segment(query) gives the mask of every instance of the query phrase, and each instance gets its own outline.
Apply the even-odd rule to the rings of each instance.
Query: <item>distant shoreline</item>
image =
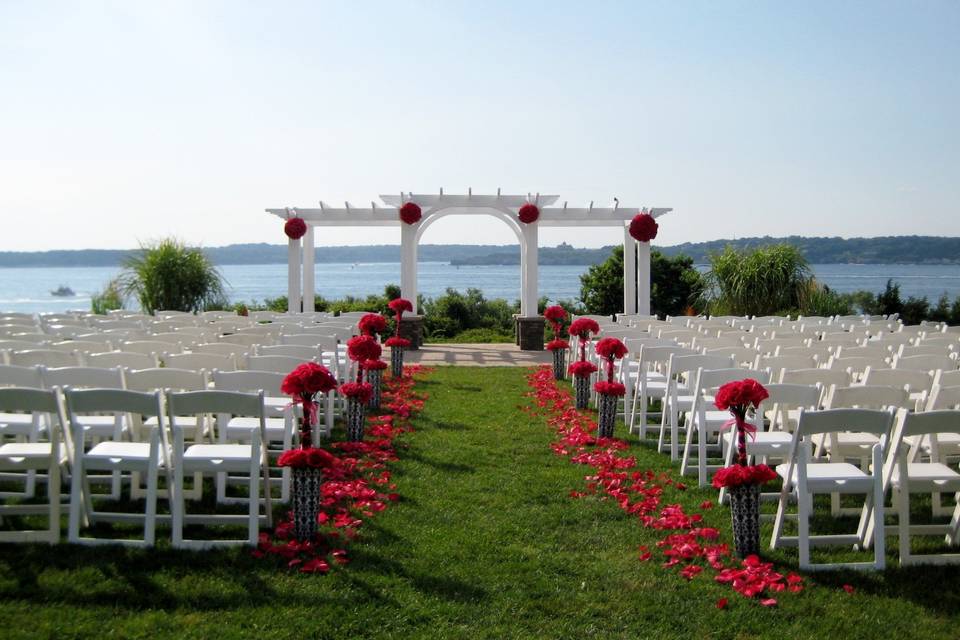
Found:
[[[669,256],[684,254],[691,257],[698,264],[706,263],[710,253],[722,251],[727,245],[740,250],[775,243],[786,243],[799,247],[810,264],[915,265],[960,265],[960,238],[931,236],[892,236],[872,238],[812,238],[792,236],[777,238],[769,237],[747,238],[653,247]],[[87,249],[28,252],[0,252],[0,268],[121,267],[125,259],[136,254],[136,250]],[[519,264],[519,247],[515,245],[428,245],[418,247],[419,260],[426,262],[444,262],[456,266],[507,265]],[[258,243],[203,248],[211,259],[217,265],[236,265],[287,264],[287,246]],[[400,245],[317,247],[315,261],[319,264],[362,263],[400,263]],[[603,262],[609,255],[613,247],[577,248],[565,243],[554,247],[539,247],[539,262],[543,265],[565,265],[586,266]]]

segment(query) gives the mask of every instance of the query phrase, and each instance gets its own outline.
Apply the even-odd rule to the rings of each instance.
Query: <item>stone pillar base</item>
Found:
[[[536,316],[532,317],[517,317],[517,336],[520,349],[526,351],[542,351],[544,348],[544,337],[545,319],[541,316]]]
[[[409,350],[418,350],[423,341],[423,332],[424,318],[420,315],[410,315],[404,314],[401,321],[399,335],[403,338],[410,340]]]

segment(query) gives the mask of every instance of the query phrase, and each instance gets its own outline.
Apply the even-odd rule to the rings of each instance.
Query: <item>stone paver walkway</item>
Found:
[[[429,365],[486,366],[531,366],[553,362],[550,351],[521,351],[515,344],[423,344],[419,350],[406,351],[405,362]]]

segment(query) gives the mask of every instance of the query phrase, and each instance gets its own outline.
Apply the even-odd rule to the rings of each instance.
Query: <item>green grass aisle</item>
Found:
[[[663,538],[663,533],[642,528],[614,502],[594,496],[572,499],[569,492],[584,489],[588,468],[553,454],[550,446],[557,436],[544,418],[523,412],[529,369],[438,368],[416,387],[430,396],[413,423],[416,431],[397,439],[398,461],[389,464],[401,500],[363,524],[360,538],[350,546],[351,563],[322,576],[286,571],[239,550],[204,554],[179,553],[163,548],[150,552],[100,548],[4,546],[0,549],[0,637],[56,637],[473,638],[619,638],[874,637],[878,636],[957,637],[957,571],[935,569],[872,575],[814,576],[803,593],[785,595],[776,609],[750,603],[704,574],[689,581],[656,562],[639,562],[637,548]],[[670,471],[669,462],[643,445],[631,444],[639,468]],[[673,491],[665,502],[680,502],[691,512],[714,491]],[[706,522],[730,538],[726,509],[707,511]],[[726,611],[713,606],[720,596],[731,599]],[[854,583],[857,593],[848,596],[838,585]]]

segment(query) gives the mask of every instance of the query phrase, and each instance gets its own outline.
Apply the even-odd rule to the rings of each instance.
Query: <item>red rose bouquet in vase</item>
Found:
[[[387,364],[379,359],[371,359],[363,363],[363,369],[366,375],[366,381],[372,388],[371,397],[368,403],[368,407],[374,410],[379,410],[381,402],[383,370],[387,368]],[[363,316],[358,323],[358,328],[362,334],[377,339],[377,337],[384,334],[388,329],[387,319],[383,315],[370,313]]]
[[[326,368],[316,363],[309,362],[300,365],[286,376],[281,386],[281,392],[292,396],[294,403],[302,405],[299,435],[299,447],[286,451],[279,457],[278,466],[292,470],[292,501],[294,516],[294,531],[298,541],[313,540],[316,530],[323,470],[332,467],[338,460],[329,453],[313,446],[313,428],[317,423],[318,410],[317,395],[326,394],[336,388],[336,379]]]
[[[596,346],[596,352],[605,362],[605,380],[599,381],[593,386],[598,395],[598,437],[613,438],[616,415],[616,410],[619,399],[625,395],[625,386],[621,383],[614,380],[614,372],[615,360],[623,358],[628,352],[626,346],[618,338],[608,337],[599,341]]]
[[[567,313],[565,309],[558,305],[553,305],[545,309],[544,316],[551,324],[553,332],[553,338],[545,347],[553,353],[553,371],[555,380],[560,380],[564,379],[566,371],[566,355],[569,348],[569,343],[560,337],[563,322],[567,319]]]
[[[747,437],[757,430],[747,420],[748,414],[755,411],[768,396],[768,392],[757,380],[749,379],[730,382],[720,387],[715,398],[715,404],[718,409],[731,411],[732,419],[725,425],[736,429],[737,462],[733,465],[722,469],[713,477],[713,487],[726,488],[730,494],[732,526],[737,555],[742,558],[759,553],[760,535],[760,490],[762,485],[776,478],[776,473],[766,464],[748,465]]]
[[[340,386],[340,393],[347,398],[347,441],[361,441],[364,436],[365,407],[370,401],[373,394],[372,386],[363,380],[366,362],[378,360],[382,352],[381,347],[372,336],[363,335],[351,338],[347,343],[347,354],[350,360],[355,363],[357,370],[355,381],[347,382]]]
[[[578,336],[579,360],[570,364],[569,373],[573,376],[575,395],[575,405],[577,409],[587,409],[590,395],[590,378],[597,371],[597,367],[592,363],[586,360],[586,348],[592,336],[600,332],[600,328],[597,322],[590,318],[579,318],[570,325],[568,332],[570,336]]]
[[[391,370],[392,376],[398,378],[402,376],[404,355],[404,350],[410,346],[410,340],[400,337],[400,330],[403,312],[413,312],[413,307],[410,301],[402,298],[398,298],[389,302],[388,305],[395,315],[395,334],[384,343],[391,348]]]

